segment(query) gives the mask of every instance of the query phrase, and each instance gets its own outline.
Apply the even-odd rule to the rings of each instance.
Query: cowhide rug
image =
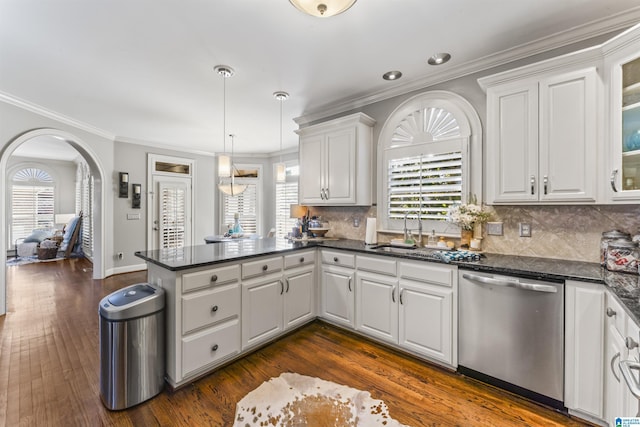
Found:
[[[235,427],[266,426],[302,426],[317,427],[378,426],[393,427],[402,425],[390,417],[386,404],[381,400],[373,399],[369,392],[355,389],[317,378],[291,373],[283,373],[279,377],[270,379],[248,394],[236,404]]]

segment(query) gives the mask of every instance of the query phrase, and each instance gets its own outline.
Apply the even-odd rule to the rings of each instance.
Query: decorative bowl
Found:
[[[323,237],[329,230],[329,228],[325,228],[309,227],[308,231],[311,232],[314,236],[319,237]]]

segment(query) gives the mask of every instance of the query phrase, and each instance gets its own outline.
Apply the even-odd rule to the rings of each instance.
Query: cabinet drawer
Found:
[[[256,261],[248,262],[242,264],[242,278],[244,279],[277,272],[282,270],[283,264],[282,257],[276,257],[272,258],[268,258],[262,259]]]
[[[337,265],[350,268],[355,268],[355,255],[342,252],[322,250],[321,254],[322,258],[322,263],[324,264]]]
[[[187,375],[228,356],[239,353],[240,349],[240,329],[239,320],[236,319],[232,321],[182,339],[182,366],[183,376]]]
[[[233,316],[240,316],[240,310],[241,292],[239,282],[227,285],[218,286],[199,292],[190,293],[182,297],[182,332],[185,334],[196,329],[202,328]]]
[[[284,256],[284,268],[287,269],[304,265],[313,264],[315,260],[314,252],[310,251],[304,252],[296,253]]]
[[[233,265],[231,266],[222,267],[190,273],[187,273],[182,276],[182,282],[183,292],[186,292],[214,285],[227,283],[239,280],[239,265]]]
[[[379,257],[375,257],[357,256],[356,261],[358,270],[362,270],[367,271],[394,276],[396,275],[396,261],[391,259],[384,259]]]
[[[400,278],[423,282],[433,284],[450,287],[453,287],[454,273],[454,269],[426,262],[399,262],[399,272]]]
[[[623,308],[615,298],[614,296],[607,292],[606,305],[606,317],[608,325],[613,325],[618,332],[622,337],[627,337],[626,324],[627,316]],[[635,340],[638,337],[634,337]]]

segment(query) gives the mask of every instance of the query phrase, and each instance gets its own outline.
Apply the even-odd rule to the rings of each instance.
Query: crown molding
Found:
[[[213,151],[198,150],[194,149],[190,149],[186,147],[178,147],[174,144],[172,144],[165,142],[151,141],[121,136],[114,137],[114,142],[118,142],[126,144],[131,144],[169,150],[175,152],[181,152],[198,155],[206,156],[209,157],[214,156],[218,153]]]
[[[401,83],[391,88],[372,93],[359,95],[312,109],[293,120],[299,125],[306,125],[322,119],[356,109],[431,86],[492,68],[535,55],[617,31],[626,29],[640,22],[640,6],[624,12],[613,15],[545,37],[485,57],[479,60],[472,61],[447,68],[439,72],[431,73],[427,76]]]
[[[59,113],[4,92],[0,92],[0,101],[19,108],[62,123],[84,131],[97,136],[114,141],[115,135],[109,132],[86,123],[77,120]]]

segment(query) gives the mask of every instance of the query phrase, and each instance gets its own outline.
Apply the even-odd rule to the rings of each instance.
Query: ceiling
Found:
[[[1,0],[0,5],[0,99],[28,105],[120,141],[155,145],[198,153],[215,153],[223,150],[223,134],[235,133],[235,152],[272,154],[280,150],[280,105],[271,94],[282,89],[292,96],[283,103],[283,149],[295,149],[297,142],[295,117],[318,118],[387,98],[451,78],[540,52],[542,46],[555,47],[619,29],[640,21],[638,0],[360,0],[342,15],[321,19],[302,14],[286,0],[120,0],[98,1],[66,0]],[[223,132],[223,79],[212,69],[221,63],[235,68],[235,75],[226,81],[226,125]],[[452,54],[451,62],[437,67],[426,65],[427,58],[438,51]],[[402,70],[402,79],[385,82],[380,76],[390,70]]]

